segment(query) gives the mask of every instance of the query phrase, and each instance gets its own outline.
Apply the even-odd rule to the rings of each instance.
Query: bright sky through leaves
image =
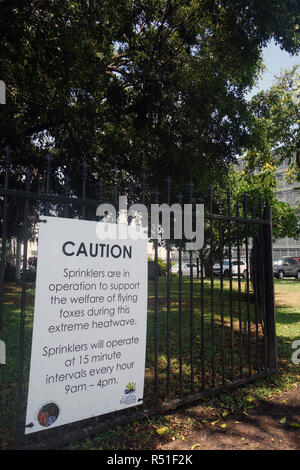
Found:
[[[286,52],[281,50],[279,46],[275,44],[273,39],[268,46],[264,50],[263,55],[264,59],[264,63],[267,69],[262,75],[261,79],[258,82],[257,86],[253,88],[246,98],[250,98],[254,95],[260,91],[269,89],[272,85],[277,77],[281,74],[281,72],[287,69],[291,69],[295,65],[300,65],[300,56],[298,55],[293,56]]]

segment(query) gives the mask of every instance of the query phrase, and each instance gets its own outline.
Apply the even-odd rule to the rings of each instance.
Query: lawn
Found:
[[[201,287],[201,282],[195,280],[193,287],[193,350],[191,351],[190,306],[190,284],[188,278],[183,279],[181,302],[182,319],[179,318],[178,278],[174,276],[171,285],[169,305],[169,323],[167,316],[166,279],[160,279],[158,293],[158,315],[155,317],[154,284],[150,282],[149,287],[146,366],[145,377],[145,406],[153,405],[154,387],[154,370],[156,364],[158,373],[157,390],[160,401],[177,398],[183,393],[190,393],[192,385],[195,392],[230,381],[232,377],[239,378],[241,373],[245,375],[256,372],[264,368],[264,346],[261,328],[256,328],[255,317],[256,313],[253,303],[247,308],[246,282],[241,282],[241,296],[237,295],[238,280],[233,281],[233,305],[230,309],[229,281],[224,282],[224,292],[220,291],[220,280],[214,279],[214,302],[211,306],[211,284],[206,279]],[[293,279],[289,280],[275,280],[277,331],[279,366],[278,374],[237,389],[214,396],[205,398],[203,402],[208,411],[214,408],[218,413],[244,411],[254,406],[260,401],[274,394],[280,394],[299,383],[300,375],[299,367],[291,362],[293,340],[300,339],[300,282]],[[6,449],[13,447],[14,426],[16,418],[16,395],[18,372],[18,355],[20,300],[20,286],[10,283],[5,286],[4,309],[4,325],[3,338],[7,346],[7,366],[1,366],[0,441],[1,448]],[[163,440],[171,439],[198,425],[195,421],[188,419],[171,424],[169,414],[154,416],[127,426],[116,427],[90,438],[68,445],[68,448],[139,449],[153,449]],[[34,285],[29,283],[26,298],[27,302],[25,328],[24,395],[26,399],[26,384],[28,378],[33,311]],[[191,352],[194,358],[193,383],[191,383]],[[167,329],[170,325],[169,362],[168,369],[168,352]],[[157,339],[158,360],[155,365],[155,335]],[[161,428],[165,430],[163,435],[158,435],[157,430]],[[202,334],[205,346],[202,351]]]

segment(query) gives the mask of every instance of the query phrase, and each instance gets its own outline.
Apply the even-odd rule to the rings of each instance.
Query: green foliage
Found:
[[[159,275],[161,276],[165,276],[167,273],[167,264],[163,259],[159,258],[158,259]]]
[[[78,164],[83,158],[91,165],[94,179],[101,177],[109,184],[111,180],[110,169],[116,164],[126,171],[123,176],[140,173],[142,166],[149,174],[149,182],[164,188],[165,177],[170,174],[176,182],[175,192],[191,178],[205,181],[219,179],[233,158],[248,146],[250,113],[243,94],[253,85],[261,66],[261,50],[272,37],[286,50],[292,53],[299,51],[299,4],[296,0],[242,2],[238,0],[204,1],[197,0],[176,2],[168,0],[71,1],[67,2],[36,0],[32,2],[2,2],[0,24],[2,37],[0,76],[7,86],[7,105],[1,107],[0,132],[2,145],[8,142],[16,149],[15,162],[29,163],[32,168],[42,168],[41,150],[51,146],[56,168],[68,163],[74,182],[79,181]]]
[[[277,79],[269,90],[260,92],[252,98],[250,105],[253,113],[252,134],[252,144],[249,148],[246,159],[247,163],[247,170],[252,171],[258,168],[261,169],[268,163],[268,164],[277,166],[284,161],[288,162],[290,166],[287,176],[300,179],[300,172],[299,167],[295,164],[294,157],[299,150],[300,134],[300,101],[296,99],[297,89],[299,95],[300,81],[299,66],[295,66],[291,70],[283,72]]]
[[[250,171],[246,164],[244,171],[239,171],[235,167],[231,167],[228,173],[223,179],[222,185],[217,182],[214,186],[214,198],[215,202],[213,210],[217,214],[219,210],[224,214],[228,214],[228,190],[230,190],[230,207],[231,215],[252,218],[261,218],[263,207],[267,204],[271,207],[272,213],[272,220],[273,240],[286,237],[298,239],[300,235],[300,227],[296,209],[292,207],[288,204],[278,200],[276,196],[276,167],[267,163],[261,169],[254,172]],[[246,234],[249,239],[258,233],[258,226],[255,224],[231,224],[230,231],[228,226],[225,222],[222,226],[222,243],[223,247],[228,247],[229,237],[231,238],[231,243],[236,243],[238,238],[241,244],[245,243]],[[204,248],[205,268],[208,274],[210,270],[210,264],[211,248],[210,244],[211,238],[211,228],[208,220],[205,226],[205,232],[204,239],[208,241]],[[220,226],[215,222],[212,227],[213,237],[212,248],[215,261],[219,259],[221,242],[220,233]],[[205,199],[207,202],[207,195],[204,191]],[[206,210],[208,210],[208,204],[205,204]]]
[[[247,194],[247,204],[249,209],[254,208],[254,214],[259,214],[259,199],[269,204],[272,210],[273,232],[273,236],[274,240],[285,237],[298,238],[300,234],[300,229],[299,222],[295,209],[288,204],[278,200],[276,196],[276,167],[267,163],[256,173],[244,171],[240,172],[233,172],[232,177],[235,183],[231,186],[233,189],[233,197],[239,204],[243,205],[244,195]]]
[[[162,258],[158,257],[157,261],[158,269],[158,275],[161,276],[166,276],[168,269],[166,261],[165,262]],[[149,257],[148,256],[148,261],[154,262],[153,258]]]

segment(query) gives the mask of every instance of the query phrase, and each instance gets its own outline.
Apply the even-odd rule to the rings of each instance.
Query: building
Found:
[[[298,206],[299,208],[299,220],[300,218],[300,183],[298,182],[289,183],[286,178],[286,171],[289,165],[287,161],[284,161],[278,168],[276,172],[277,186],[276,196],[279,200],[288,204],[295,208]],[[300,256],[300,240],[295,240],[294,238],[284,237],[286,238],[278,239],[273,245],[273,258],[276,259],[281,258],[285,256]],[[238,170],[242,171],[246,163],[240,159],[237,165]]]
[[[277,184],[277,188],[276,195],[279,200],[288,204],[295,208],[298,206],[299,210],[299,218],[300,216],[300,182],[295,182],[291,184],[286,180],[285,173],[288,166],[288,162],[283,162],[278,169],[276,173]],[[274,259],[279,258],[286,256],[300,256],[300,239],[296,240],[293,238],[284,237],[286,238],[276,240],[273,246],[273,255]]]

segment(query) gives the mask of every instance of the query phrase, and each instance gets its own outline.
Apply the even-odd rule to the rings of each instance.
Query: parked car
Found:
[[[241,259],[238,261],[237,259],[233,259],[231,262],[231,272],[232,276],[238,276],[240,272],[240,274],[243,278],[247,278],[247,266],[246,261]],[[230,265],[229,260],[223,260],[222,266],[223,276],[225,277],[229,277],[230,275]],[[221,272],[221,268],[220,264],[214,264],[213,269],[213,273],[216,275],[220,276]]]
[[[296,259],[298,258],[288,257],[284,257],[286,258],[278,259],[274,260],[273,264],[273,268],[274,276],[279,279],[281,279],[285,277],[295,277],[295,278],[300,280],[300,262]]]
[[[185,276],[189,276],[190,274],[190,263],[182,263],[182,275]],[[179,263],[177,263],[173,265],[171,269],[172,273],[174,273],[178,274],[179,272]],[[192,265],[193,276],[197,276],[197,265],[198,264],[194,263]]]

